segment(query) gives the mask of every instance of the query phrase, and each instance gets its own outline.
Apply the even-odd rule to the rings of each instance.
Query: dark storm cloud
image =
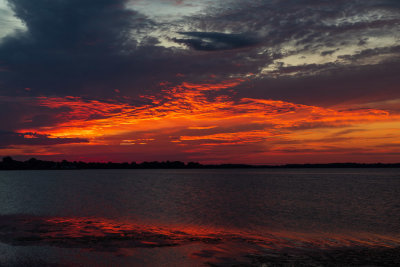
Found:
[[[289,99],[294,102],[316,103],[323,101],[334,102],[364,94],[376,95],[379,89],[383,95],[392,92],[399,81],[392,68],[398,66],[398,61],[394,55],[389,63],[383,62],[369,65],[369,58],[389,54],[390,47],[368,53],[363,52],[373,39],[394,34],[400,18],[396,11],[399,7],[399,2],[390,0],[321,1],[297,0],[250,0],[227,0],[194,16],[186,17],[175,22],[158,24],[135,11],[126,9],[124,0],[101,0],[97,1],[81,0],[9,0],[16,14],[27,25],[27,31],[12,35],[4,39],[0,45],[0,93],[4,95],[26,94],[23,88],[30,87],[32,95],[87,95],[93,98],[115,98],[121,95],[133,96],[158,90],[160,81],[168,81],[175,85],[183,81],[192,82],[209,81],[211,75],[221,80],[250,73],[261,73],[262,69],[275,61],[278,67],[270,73],[258,76],[253,82],[243,84],[240,96],[250,95],[264,98]],[[304,53],[314,53],[328,58],[352,42],[359,45],[361,52],[341,56],[340,60],[346,60],[346,65],[339,62],[320,63],[310,62],[304,65],[288,66],[278,62],[286,56]],[[191,49],[168,48],[162,46],[160,36],[150,37],[149,33],[153,30],[163,30],[163,34],[178,43],[185,45]],[[360,60],[368,61],[366,66],[358,66]],[[399,51],[393,48],[390,53],[398,55]],[[290,42],[292,47],[283,47]],[[182,36],[176,37],[177,31]],[[116,88],[121,94],[115,93]]]
[[[9,0],[10,5],[14,11],[16,16],[23,21],[27,28],[27,32],[19,32],[5,38],[0,45],[0,65],[8,71],[0,72],[1,86],[1,91],[9,94],[15,90],[27,87],[47,93],[68,92],[75,93],[87,87],[102,89],[102,83],[111,78],[114,82],[121,75],[127,75],[131,58],[125,56],[133,52],[138,44],[134,37],[140,35],[142,31],[151,26],[151,21],[134,11],[125,9],[123,0],[100,0],[96,1],[82,0],[40,0],[36,1],[24,0]]]
[[[174,41],[178,43],[187,45],[187,46],[196,50],[212,51],[221,50],[226,50],[242,48],[256,45],[259,41],[257,38],[249,34],[230,34],[215,32],[179,32],[179,34],[187,36],[193,38],[185,39],[179,39],[175,38]]]
[[[256,62],[249,62],[245,59],[248,53],[257,53],[250,51],[244,55],[239,52],[215,54],[213,56],[193,54],[186,51],[159,46],[159,40],[147,34],[152,30],[170,26],[160,25],[135,11],[126,9],[124,0],[102,0],[98,1],[82,0],[40,0],[36,1],[22,0],[9,0],[16,16],[26,24],[27,32],[18,32],[3,39],[0,46],[0,94],[12,96],[17,95],[27,95],[25,88],[30,88],[29,95],[85,95],[95,98],[115,98],[119,95],[135,96],[160,90],[159,85],[160,81],[169,81],[173,83],[179,83],[183,81],[201,82],[209,78],[211,74],[223,79],[234,73],[241,73],[257,69],[266,62],[268,57],[263,56]],[[220,46],[227,48],[248,46],[256,41],[253,36],[246,40],[244,34],[231,35],[202,33],[214,42],[213,47]],[[120,94],[115,93],[115,89],[119,90]],[[177,77],[178,72],[184,76]]]
[[[88,142],[88,140],[79,138],[48,138],[48,136],[34,133],[26,133],[20,134],[22,133],[6,132],[0,132],[0,148],[4,148],[16,145],[53,145],[62,144],[79,143],[83,143]]]

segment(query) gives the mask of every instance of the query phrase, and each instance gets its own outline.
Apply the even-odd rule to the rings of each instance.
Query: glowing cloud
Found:
[[[148,104],[134,105],[112,101],[89,100],[78,97],[36,97],[37,105],[54,109],[64,108],[66,110],[56,115],[59,122],[51,126],[28,129],[19,129],[19,133],[28,136],[32,133],[45,135],[51,138],[83,138],[90,141],[86,146],[107,145],[130,146],[155,144],[159,150],[171,150],[175,147],[180,147],[179,151],[184,154],[195,154],[200,151],[206,155],[222,150],[227,146],[240,146],[235,153],[255,153],[248,148],[257,142],[259,154],[287,152],[294,153],[326,150],[345,151],[346,149],[375,148],[394,141],[396,131],[399,127],[399,116],[380,109],[361,108],[340,110],[267,99],[242,98],[237,100],[232,96],[231,89],[241,83],[241,79],[214,84],[200,84],[182,83],[181,85],[163,90],[160,94],[153,96],[141,96]]]

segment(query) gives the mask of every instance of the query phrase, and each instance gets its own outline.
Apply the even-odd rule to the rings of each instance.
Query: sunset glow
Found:
[[[262,164],[338,162],[399,162],[400,134],[399,53],[398,14],[391,1],[377,4],[335,2],[329,4],[275,1],[232,1],[228,4],[217,1],[136,1],[120,0],[94,4],[73,2],[31,4],[24,1],[9,0],[9,4],[0,2],[7,30],[0,30],[0,103],[3,116],[0,132],[0,154],[25,159],[34,156],[54,160],[145,161],[162,160],[197,161],[207,163],[239,163]],[[53,24],[54,14],[60,17],[54,29],[46,26]],[[64,14],[59,10],[70,10]]]
[[[195,155],[201,152],[203,156],[217,153],[228,147],[247,157],[254,153],[253,149],[257,144],[258,156],[268,160],[268,156],[284,153],[295,154],[306,154],[315,152],[336,154],[353,152],[361,150],[376,153],[385,153],[391,148],[387,145],[397,143],[400,126],[400,116],[381,109],[363,108],[333,109],[268,99],[234,98],[234,88],[243,81],[235,80],[222,83],[206,84],[197,84],[183,83],[178,86],[165,89],[158,95],[140,97],[147,104],[133,105],[128,102],[86,99],[79,97],[42,97],[32,98],[30,102],[39,107],[45,107],[54,110],[56,123],[43,127],[21,129],[17,131],[25,138],[35,138],[36,134],[50,139],[54,138],[74,140],[78,138],[88,140],[78,146],[86,151],[90,151],[97,146],[129,146],[131,150],[144,145],[157,148],[161,151],[171,151],[176,150],[194,160],[200,160]],[[38,145],[34,147],[31,153],[42,155],[50,154],[53,149]],[[75,148],[78,144],[71,142],[67,144],[59,144],[61,151]],[[24,146],[16,146],[14,150],[24,151]],[[253,156],[250,162],[261,163]]]

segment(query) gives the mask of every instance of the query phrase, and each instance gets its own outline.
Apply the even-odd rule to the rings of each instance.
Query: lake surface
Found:
[[[275,249],[283,247],[316,245],[320,247],[357,245],[394,247],[400,245],[400,169],[225,169],[221,170],[82,170],[60,171],[0,171],[0,237],[0,265],[36,264],[40,266],[50,264],[106,266],[110,265],[131,266],[201,266],[208,262],[236,259],[242,254],[264,249]],[[82,240],[88,237],[99,236],[105,233],[108,239],[90,239],[92,243],[83,245]],[[27,233],[32,233],[35,228],[35,238],[27,237]],[[116,242],[115,235],[120,240],[124,237],[124,242]],[[141,236],[133,243],[132,236]],[[50,237],[49,232],[57,233]]]

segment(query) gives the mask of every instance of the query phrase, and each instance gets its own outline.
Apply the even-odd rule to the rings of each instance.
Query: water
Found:
[[[131,223],[137,227],[158,227],[164,229],[180,229],[190,233],[205,231],[212,236],[221,233],[238,236],[243,239],[256,235],[259,240],[268,237],[287,239],[299,236],[327,240],[335,239],[339,243],[352,237],[356,241],[396,243],[400,232],[400,169],[226,169],[222,170],[82,170],[60,171],[0,171],[0,218],[8,224],[18,224],[15,218],[63,218],[81,220],[73,225],[80,225],[85,220],[108,222],[110,229],[119,223]],[[103,262],[154,266],[162,258],[164,263],[184,264],[188,265],[203,264],[192,255],[210,259],[214,256],[196,253],[210,247],[204,242],[188,243],[185,238],[173,236],[181,244],[174,248],[155,247],[151,248],[141,248],[139,253],[121,252],[123,245],[118,252],[103,253],[86,250],[82,251],[79,247],[53,245],[47,241],[25,244],[23,248],[10,241],[3,241],[0,249],[4,254],[5,264],[23,258],[29,261],[38,258],[46,262],[65,263],[73,257],[64,255],[86,253],[85,260],[77,259],[75,263],[82,261],[93,264],[96,252],[107,258]],[[58,250],[58,257],[45,256],[49,250]],[[126,256],[117,258],[121,253]]]

